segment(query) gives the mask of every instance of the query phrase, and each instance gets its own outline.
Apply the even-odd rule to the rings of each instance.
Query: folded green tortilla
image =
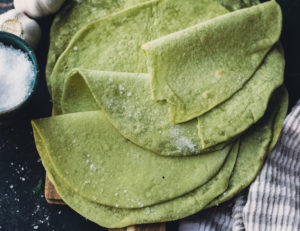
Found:
[[[61,10],[57,13],[52,24],[50,32],[50,43],[47,61],[46,69],[46,73],[47,83],[51,94],[50,76],[54,66],[58,58],[67,46],[73,35],[82,27],[96,20],[102,19],[118,12],[125,9],[144,2],[149,0],[88,0],[81,1],[71,0],[66,0],[66,2],[63,6]]]
[[[87,0],[79,4],[68,0],[52,25],[50,50],[47,63],[47,81],[53,100],[54,116],[32,121],[36,146],[49,177],[62,199],[78,213],[102,226],[114,228],[137,224],[168,221],[183,218],[206,208],[226,201],[250,184],[261,168],[265,157],[276,144],[287,108],[287,93],[283,83],[284,61],[282,47],[277,43],[281,30],[281,11],[277,3],[273,1],[257,5],[258,0],[124,0]]]
[[[171,121],[175,123],[184,122],[199,116],[210,110],[227,99],[244,86],[247,81],[252,77],[254,73],[261,63],[267,53],[278,40],[281,33],[282,16],[280,7],[274,0],[266,3],[229,13],[201,23],[181,31],[176,32],[147,43],[142,46],[146,54],[148,66],[148,71],[151,75],[152,81],[152,92],[156,100],[167,100],[170,105],[170,113]]]
[[[268,112],[260,122],[246,133],[241,139],[240,149],[236,144],[221,169],[210,181],[198,188],[180,197],[177,197],[165,202],[146,207],[133,209],[122,209],[117,206],[105,206],[94,199],[89,199],[74,190],[74,187],[70,187],[70,182],[57,171],[57,165],[53,165],[52,157],[55,152],[45,141],[45,134],[54,132],[50,130],[41,131],[42,121],[38,121],[34,126],[34,133],[38,148],[44,165],[51,179],[62,198],[75,210],[84,216],[101,225],[107,227],[121,227],[133,224],[157,222],[178,219],[195,213],[206,206],[226,189],[229,181],[229,186],[228,190],[231,190],[232,184],[244,184],[243,187],[250,183],[249,179],[254,176],[256,171],[260,168],[264,157],[268,151],[268,147],[272,139],[279,136],[272,134],[272,129],[281,123],[286,111],[286,103],[278,104],[278,99],[282,102],[286,101],[284,92],[277,96],[275,103],[270,107]],[[56,123],[55,127],[66,125],[59,120],[69,119],[73,114],[72,114],[42,120],[46,123]],[[241,167],[237,169],[238,163],[234,164],[236,155],[239,149],[238,160],[241,164]],[[70,169],[71,162],[64,162],[64,168]],[[249,160],[254,165],[247,165]],[[115,165],[122,163],[122,161],[117,161]],[[118,169],[114,168],[110,171],[118,171]],[[85,171],[85,175],[89,175],[89,171]],[[131,180],[135,183],[135,176]],[[84,160],[80,164],[85,165]],[[218,200],[227,194],[223,194]],[[231,175],[234,166],[233,176]],[[68,145],[63,148],[68,149]],[[57,136],[58,143],[60,138]],[[95,112],[88,112],[92,114]]]
[[[221,6],[214,0],[203,0],[199,1],[191,0],[182,1],[178,0],[153,0],[133,6],[117,13],[89,24],[82,28],[75,34],[65,50],[60,56],[56,63],[51,75],[50,80],[54,110],[56,114],[61,114],[61,109],[60,105],[64,82],[67,77],[69,72],[74,68],[81,68],[94,70],[122,72],[147,73],[147,63],[141,47],[144,43],[179,30],[181,30],[227,12],[227,10]]]
[[[221,150],[211,153],[187,157],[164,157],[143,149],[132,143],[122,136],[106,119],[100,111],[94,112],[74,113],[33,121],[34,132],[41,137],[40,142],[36,141],[37,147],[44,145],[39,155],[48,155],[58,174],[69,183],[72,188],[81,195],[104,205],[125,208],[135,208],[147,206],[163,202],[170,199],[181,196],[204,184],[216,174],[222,166],[232,146],[230,145]]]
[[[248,132],[243,135],[240,140],[247,140],[241,143],[240,148],[236,163],[231,177],[229,183],[228,189],[224,193],[209,204],[209,206],[217,205],[232,198],[234,196],[249,185],[256,177],[263,165],[266,155],[272,150],[278,139],[288,107],[288,96],[286,88],[283,86],[275,91],[269,105],[268,110],[262,119],[250,129],[251,136],[248,136]],[[255,146],[259,146],[262,147],[258,150]]]
[[[284,61],[280,55],[274,55],[275,51],[270,54],[271,58],[270,62],[263,63],[254,74],[255,79],[259,78],[261,82],[250,80],[245,89],[241,89],[239,93],[234,99],[224,103],[210,112],[198,118],[198,130],[199,138],[196,134],[195,121],[190,121],[181,126],[176,126],[171,123],[166,116],[168,108],[165,102],[155,104],[151,98],[150,93],[150,87],[141,82],[145,90],[139,89],[141,84],[135,83],[136,88],[129,91],[127,85],[132,85],[126,80],[115,89],[114,82],[110,82],[112,78],[107,78],[108,74],[102,74],[110,72],[97,72],[92,69],[81,70],[82,63],[80,63],[76,69],[71,71],[75,76],[79,75],[83,72],[85,83],[79,80],[73,83],[68,80],[63,92],[64,98],[59,102],[64,102],[64,113],[69,112],[95,110],[104,109],[109,120],[120,132],[120,133],[133,142],[144,148],[163,155],[192,155],[219,149],[223,147],[225,142],[229,141],[242,132],[263,115],[269,98],[271,93],[282,81],[282,76]],[[61,58],[65,57],[68,62],[63,69],[67,69],[74,64],[70,61],[74,56],[76,64],[81,61],[73,52],[82,54],[82,57],[91,57],[93,60],[93,54],[85,55],[84,52],[93,52],[93,47],[74,51],[73,46],[69,45],[71,51],[65,53]],[[91,30],[89,34],[97,33],[97,28],[89,28],[101,24],[107,24],[106,20],[101,20],[82,30],[78,35],[78,43],[83,43],[85,39],[87,30]],[[138,7],[143,9],[153,5],[155,3],[147,3],[125,11],[119,14],[128,14]],[[254,87],[260,87],[259,91],[264,93],[265,97],[260,97],[255,94],[257,90],[253,91]],[[117,82],[122,82],[122,78],[128,74],[121,72]],[[265,75],[270,77],[270,84],[260,84],[266,80]],[[254,14],[250,12],[257,12],[251,7],[247,12],[241,15]],[[237,103],[241,106],[233,114],[232,109]],[[136,80],[139,76],[143,76],[146,80],[146,74],[136,74]],[[273,3],[269,8],[277,10]],[[223,32],[219,28],[215,33],[217,34]],[[63,74],[68,75],[63,71],[56,75],[58,76]],[[230,15],[230,19],[241,16]],[[55,110],[56,114],[62,110],[61,105],[59,110]],[[87,85],[90,89],[84,89],[81,87]],[[105,90],[111,88],[111,91],[105,91],[106,96],[103,96]],[[85,58],[83,62],[88,61],[90,66],[90,60]],[[99,107],[93,102],[89,98],[96,101]],[[118,105],[123,103],[122,110]],[[220,118],[222,117],[223,123],[219,123]],[[105,62],[112,60],[108,57]],[[171,3],[165,2],[168,7]],[[93,68],[99,68],[98,64]],[[138,102],[137,98],[144,102]],[[140,112],[132,112],[137,109]],[[156,123],[159,119],[162,123]],[[92,80],[92,84],[87,83]],[[247,26],[247,20],[244,26]],[[54,107],[57,105],[54,101]],[[73,75],[71,79],[75,79]],[[119,95],[115,93],[119,91]],[[113,76],[117,75],[112,73]],[[273,74],[276,78],[272,77]]]
[[[219,3],[227,9],[231,11],[233,11],[248,7],[255,5],[260,4],[260,1],[258,0],[218,0]]]
[[[168,105],[164,102],[156,102],[152,99],[150,86],[151,86],[149,75],[145,74],[95,71],[91,70],[75,69],[66,81],[62,100],[62,110],[64,114],[69,113],[83,111],[102,110],[109,122],[113,124],[123,136],[143,148],[152,151],[159,155],[176,156],[196,155],[201,153],[205,153],[223,148],[225,144],[220,145],[207,149],[202,148],[202,141],[198,135],[197,124],[197,120],[192,120],[185,123],[175,125],[169,120],[168,113]]]
[[[225,102],[217,106],[208,112],[198,118],[198,133],[202,143],[202,147],[205,148],[213,146],[231,139],[246,130],[253,124],[257,122],[265,113],[269,100],[274,90],[283,84],[284,69],[285,65],[283,50],[279,45],[276,45],[265,58],[261,66],[257,70],[254,75],[245,85],[245,86]]]
[[[222,193],[227,188],[230,175],[235,163],[238,148],[238,144],[236,144],[231,152],[222,168],[213,179],[201,187],[181,197],[175,198],[164,203],[161,203],[153,206],[133,209],[122,209],[114,207],[108,207],[87,199],[81,196],[72,189],[55,171],[47,155],[40,156],[50,178],[59,194],[67,204],[81,215],[102,226],[110,228],[118,228],[130,225],[137,224],[158,222],[169,221],[179,219],[197,212],[203,208],[214,198]],[[43,149],[46,146],[41,146],[40,152],[45,153]],[[36,140],[39,140],[39,136],[35,136]]]
[[[170,155],[174,156],[187,155],[193,155],[222,148],[225,142],[229,141],[244,131],[263,116],[271,95],[275,89],[279,87],[283,82],[284,60],[282,50],[277,46],[267,55],[265,60],[253,76],[246,84],[244,88],[239,91],[228,100],[213,109],[207,113],[194,120],[179,124],[174,124],[169,121],[168,115],[168,104],[165,102],[156,102],[152,100],[151,95],[150,79],[148,74],[123,73],[119,72],[108,72],[78,69],[74,69],[70,76],[66,81],[62,100],[62,107],[63,113],[69,113],[82,111],[103,110],[107,118],[118,130],[122,135],[138,145],[146,149],[154,152],[160,155]]]

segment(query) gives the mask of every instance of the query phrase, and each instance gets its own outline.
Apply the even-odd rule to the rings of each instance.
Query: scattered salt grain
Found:
[[[93,164],[91,164],[90,167],[91,170],[95,171],[96,169],[95,165]]]
[[[30,90],[34,81],[34,70],[33,65],[28,56],[28,55],[20,50],[14,48],[0,43],[0,99],[0,110],[7,110],[18,105],[24,101],[30,93]]]
[[[139,202],[138,201],[138,206],[141,207],[145,206],[142,204],[144,203]]]
[[[85,185],[90,183],[90,180],[85,180],[84,183]]]
[[[148,207],[146,207],[146,213],[149,214],[150,214],[150,208]]]
[[[195,144],[192,143],[188,138],[184,137],[179,137],[177,143],[177,147],[178,151],[183,152],[188,151],[186,150],[193,151],[195,150]]]
[[[125,89],[123,85],[119,85],[119,89],[120,91],[124,91]]]

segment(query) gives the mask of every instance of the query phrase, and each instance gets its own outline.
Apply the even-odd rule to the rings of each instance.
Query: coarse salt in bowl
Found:
[[[38,66],[37,61],[32,49],[25,41],[18,37],[12,34],[5,32],[0,31],[0,117],[8,117],[18,111],[27,103],[35,89],[37,84],[38,74]]]

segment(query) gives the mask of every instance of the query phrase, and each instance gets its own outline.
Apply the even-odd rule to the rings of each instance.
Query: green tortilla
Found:
[[[253,124],[257,122],[265,113],[269,100],[272,94],[283,82],[284,70],[285,62],[282,48],[278,45],[273,49],[272,49],[254,75],[245,85],[242,89],[235,94],[228,100],[214,108],[202,116],[198,117],[198,134],[202,142],[202,147],[205,148],[213,146],[231,139],[247,129]]]
[[[168,221],[182,218],[227,200],[251,183],[260,170],[265,156],[276,144],[287,107],[287,95],[283,87],[276,91],[266,110],[269,99],[274,90],[281,85],[284,66],[283,55],[277,45],[272,49],[279,37],[281,26],[281,14],[279,6],[273,1],[230,13],[214,0],[154,0],[150,1],[140,0],[87,0],[78,5],[68,0],[62,11],[56,19],[52,28],[50,49],[47,67],[47,80],[53,99],[55,116],[32,121],[36,146],[49,177],[64,201],[78,213],[102,226],[113,228],[136,224]],[[257,0],[220,0],[229,10],[255,4]]]
[[[150,87],[151,85],[149,75],[144,74],[113,72],[109,72],[86,70],[74,70],[70,75],[66,82],[62,102],[62,110],[64,114],[73,112],[97,110],[102,109],[107,118],[118,130],[123,136],[138,145],[159,155],[178,156],[194,155],[204,153],[223,148],[225,144],[208,149],[203,149],[198,133],[197,126],[197,120],[193,120],[188,122],[176,125],[170,122],[168,115],[168,105],[164,102],[156,102],[152,100]]]
[[[211,153],[187,157],[164,157],[145,150],[137,146],[126,139],[107,121],[102,112],[97,112],[74,113],[33,121],[34,132],[39,135],[45,146],[43,155],[48,154],[58,174],[68,182],[75,191],[91,200],[95,198],[97,202],[105,205],[123,208],[137,208],[160,203],[185,194],[204,184],[216,174],[222,166],[232,146],[230,145],[221,150]],[[36,143],[38,148],[43,144]]]
[[[123,136],[140,146],[161,155],[170,155],[174,156],[198,154],[222,148],[224,145],[216,145],[231,140],[245,130],[262,117],[267,107],[271,93],[283,83],[284,60],[283,53],[276,46],[267,56],[265,60],[250,80],[246,83],[245,87],[232,96],[231,98],[213,109],[196,120],[192,120],[185,123],[177,124],[171,123],[168,118],[168,104],[165,102],[156,102],[152,100],[151,95],[150,79],[148,74],[123,73],[119,72],[108,72],[79,69],[74,70],[66,81],[62,101],[62,109],[64,114],[74,112],[95,110],[102,109],[108,119],[118,130]]]
[[[48,154],[47,147],[36,129],[34,133],[38,149],[41,154],[41,159],[51,181],[59,194],[68,205],[80,214],[94,222],[102,226],[110,228],[117,228],[137,224],[159,222],[174,220],[188,216],[197,212],[203,208],[213,199],[226,190],[231,172],[234,166],[238,150],[238,142],[234,145],[232,150],[225,163],[215,177],[204,185],[180,197],[153,206],[133,209],[124,209],[106,206],[84,197],[75,192],[73,188],[69,186],[67,182],[58,174],[53,166]]]
[[[274,1],[270,1],[262,4],[223,15],[188,28],[168,35],[142,45],[147,57],[148,70],[152,78],[152,92],[156,100],[167,100],[170,105],[170,118],[172,122],[177,123],[184,122],[199,116],[210,110],[230,97],[236,92],[243,87],[246,82],[251,78],[272,46],[278,41],[281,31],[282,18],[280,6]]]
[[[277,104],[278,102],[282,105],[281,106],[277,115],[275,118],[275,121],[273,125],[273,138],[269,146],[269,152],[271,152],[277,143],[278,140],[281,132],[283,123],[288,110],[289,98],[287,90],[285,86],[283,84],[275,93],[279,96],[275,97],[274,96],[275,100],[273,102],[277,100]]]
[[[233,11],[248,7],[260,4],[260,1],[258,0],[218,0],[219,3],[227,9],[231,11]]]
[[[250,134],[246,133],[241,137],[241,142],[240,149],[234,169],[230,180],[228,189],[219,197],[217,199],[210,203],[209,207],[219,204],[230,199],[250,184],[255,178],[263,166],[264,160],[267,154],[272,150],[278,139],[281,130],[282,124],[287,112],[288,106],[288,96],[287,91],[284,86],[277,89],[270,102],[268,110],[263,118],[249,130]],[[256,148],[260,146],[260,150]]]
[[[199,1],[191,0],[184,1],[174,0],[156,0],[146,2],[124,10],[111,16],[99,20],[89,24],[76,33],[68,45],[66,49],[61,55],[56,63],[50,78],[54,110],[56,114],[61,114],[61,109],[60,105],[64,82],[67,77],[69,72],[74,68],[80,68],[105,71],[122,72],[147,73],[147,63],[141,48],[144,43],[179,30],[183,29],[227,12],[227,11],[214,0],[203,0]]]
[[[279,109],[279,112],[276,117],[284,117],[286,109],[286,104],[278,104],[277,100],[275,105],[269,109],[269,113],[255,126],[242,137],[240,150],[236,144],[233,151],[217,175],[208,182],[195,190],[177,198],[162,203],[147,207],[132,209],[125,209],[109,207],[88,199],[75,192],[73,187],[69,187],[69,182],[64,180],[52,165],[52,160],[48,158],[53,154],[48,152],[49,148],[45,140],[35,128],[34,133],[38,149],[41,155],[42,161],[52,181],[63,200],[76,211],[84,216],[102,226],[113,228],[122,227],[135,224],[158,222],[168,221],[182,218],[189,215],[193,214],[202,209],[211,201],[227,189],[228,181],[234,166],[236,171],[237,163],[234,165],[237,152],[239,150],[238,158],[245,168],[245,157],[249,160],[257,159],[260,164],[262,161],[262,156],[266,155],[268,143],[272,140],[272,127],[274,128],[272,121],[279,122],[278,118],[274,119],[274,115]],[[243,182],[245,176],[247,180],[251,178],[247,174],[252,170],[248,168],[245,174],[235,176],[235,182]],[[255,169],[260,168],[254,165]]]
[[[56,15],[52,24],[50,32],[50,43],[47,61],[46,70],[46,76],[49,89],[51,94],[50,79],[51,73],[57,60],[63,51],[64,51],[72,37],[82,27],[96,20],[102,19],[118,12],[125,9],[144,2],[149,0],[88,0],[81,1],[73,0],[66,0],[64,5]]]

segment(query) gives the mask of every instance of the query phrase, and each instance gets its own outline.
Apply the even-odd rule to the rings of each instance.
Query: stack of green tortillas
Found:
[[[80,3],[68,1],[55,19],[51,31],[51,40],[47,68],[47,82],[53,99],[54,117],[32,121],[36,145],[50,179],[65,202],[83,216],[105,227],[121,227],[133,224],[159,222],[179,219],[228,200],[250,184],[261,168],[265,157],[276,144],[287,108],[287,92],[283,86],[284,56],[278,40],[281,32],[281,10],[275,1],[251,6],[239,0],[225,0],[221,1],[233,12],[227,10],[215,0],[87,0]]]

